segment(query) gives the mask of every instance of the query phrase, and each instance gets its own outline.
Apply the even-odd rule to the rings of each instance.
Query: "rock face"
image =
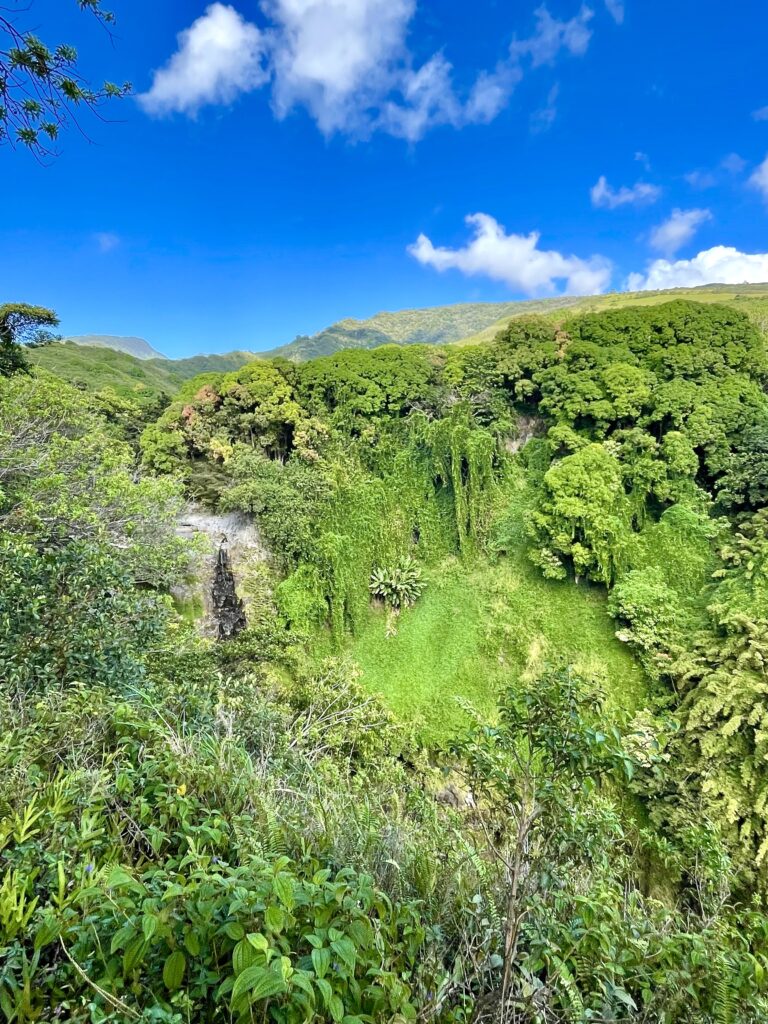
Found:
[[[544,435],[546,423],[542,418],[535,416],[519,415],[517,425],[517,433],[515,437],[507,440],[505,444],[506,450],[513,454],[519,451],[534,437]]]
[[[211,591],[213,611],[217,624],[217,634],[219,640],[231,639],[247,627],[247,620],[243,600],[237,594],[236,585],[226,541],[222,541],[217,554]]]
[[[251,517],[241,513],[216,514],[197,506],[190,506],[180,518],[177,529],[178,535],[194,542],[197,552],[190,567],[190,575],[187,584],[173,589],[172,595],[182,612],[193,618],[204,635],[224,640],[238,634],[247,624],[247,595],[242,587],[248,580],[249,571],[269,558],[257,528]]]

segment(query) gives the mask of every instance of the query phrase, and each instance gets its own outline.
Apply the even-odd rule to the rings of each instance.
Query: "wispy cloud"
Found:
[[[698,253],[693,259],[672,261],[660,259],[651,263],[644,274],[636,273],[629,276],[626,286],[631,290],[650,290],[697,286],[716,283],[728,284],[759,283],[768,281],[768,253],[746,254],[732,247],[716,246]]]
[[[574,55],[581,56],[585,54],[593,33],[588,26],[595,13],[588,6],[582,6],[578,14],[567,21],[556,19],[549,12],[546,6],[542,5],[534,12],[536,20],[536,29],[530,37],[519,40],[515,38],[510,45],[510,58],[515,64],[529,58],[533,67],[553,63],[563,49]]]
[[[768,203],[768,155],[765,160],[758,166],[749,178],[749,185],[761,193],[764,200]]]
[[[601,176],[590,191],[590,196],[593,207],[613,209],[626,205],[641,205],[655,203],[660,196],[662,191],[660,187],[646,182],[638,182],[631,187],[625,186],[615,189],[609,185],[605,176]]]
[[[539,133],[549,130],[554,123],[557,117],[557,103],[560,89],[559,83],[555,83],[549,91],[545,105],[534,112],[531,116],[530,122],[532,132]]]
[[[605,0],[605,6],[612,17],[617,24],[622,24],[625,16],[625,12],[623,0]]]
[[[747,165],[747,161],[734,151],[723,158],[720,165],[726,172],[732,175],[738,175],[743,172]]]
[[[121,239],[117,234],[110,232],[96,232],[92,237],[98,248],[101,253],[107,253],[117,248],[121,243]]]
[[[768,105],[757,109],[753,112],[752,116],[755,121],[768,121]]]
[[[696,169],[683,175],[684,180],[693,188],[700,191],[712,188],[726,180],[725,175],[738,176],[743,172],[747,165],[746,161],[739,154],[732,152],[724,157],[714,169]]]
[[[444,124],[456,127],[492,121],[508,103],[519,81],[530,70],[553,64],[562,53],[581,57],[590,46],[592,10],[584,5],[571,19],[559,20],[543,5],[534,10],[534,29],[529,36],[514,39],[494,69],[481,71],[463,95],[455,86],[452,65],[441,50],[420,65],[415,62],[407,43],[408,28],[416,9],[416,0],[262,0],[261,9],[267,22],[262,28],[246,20],[233,6],[217,2],[178,36],[178,48],[165,65],[154,73],[152,86],[137,98],[147,114],[160,115],[174,112],[193,115],[204,105],[230,103],[240,95],[271,83],[272,106],[278,119],[299,107],[306,109],[324,134],[342,133],[361,138],[378,129],[414,142],[433,126]]]
[[[692,239],[699,227],[704,223],[712,219],[711,210],[697,208],[686,210],[675,208],[667,220],[660,224],[651,232],[650,239],[651,246],[668,256],[673,256]]]
[[[591,294],[605,290],[611,279],[611,263],[598,255],[585,259],[539,248],[540,234],[534,231],[527,235],[507,234],[504,227],[488,214],[478,213],[467,217],[466,222],[473,230],[473,238],[462,248],[437,247],[422,233],[408,251],[420,263],[440,271],[455,269],[469,276],[485,276],[504,283],[512,290],[532,295],[556,292],[559,281],[570,294]]]
[[[699,170],[695,170],[684,174],[684,179],[691,187],[697,190],[704,190],[715,187],[717,183],[717,177],[711,172]]]
[[[634,155],[635,161],[641,163],[644,168],[647,172],[651,172],[651,166],[650,159],[647,153],[641,151],[637,151]]]

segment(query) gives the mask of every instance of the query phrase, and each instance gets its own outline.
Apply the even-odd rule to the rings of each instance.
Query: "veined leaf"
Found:
[[[233,1008],[246,996],[248,1001],[246,1005],[255,1003],[260,1000],[269,998],[286,990],[286,984],[271,969],[257,965],[253,965],[239,975],[233,987],[231,1000]]]
[[[186,965],[186,960],[184,954],[179,950],[174,950],[166,960],[163,970],[163,980],[168,990],[173,991],[180,987],[184,976]]]

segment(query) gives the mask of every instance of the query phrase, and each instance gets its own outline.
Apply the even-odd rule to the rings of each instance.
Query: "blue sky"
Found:
[[[237,0],[233,4],[113,0],[118,21],[113,41],[69,0],[35,0],[18,19],[48,41],[74,42],[89,77],[133,82],[136,96],[110,106],[111,124],[85,117],[86,139],[72,131],[62,138],[59,157],[42,167],[26,152],[0,149],[0,299],[33,302],[56,308],[66,333],[138,334],[169,355],[274,347],[348,316],[363,318],[380,310],[719,280],[768,280],[768,80],[764,56],[768,11],[761,0],[743,0],[728,7],[713,0],[609,0],[531,2],[391,0]]]

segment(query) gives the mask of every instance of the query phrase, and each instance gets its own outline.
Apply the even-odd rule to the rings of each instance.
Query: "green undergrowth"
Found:
[[[468,565],[451,558],[430,572],[428,589],[415,607],[405,610],[395,622],[396,634],[392,635],[386,611],[372,609],[357,636],[348,641],[345,655],[361,669],[361,684],[370,692],[380,694],[400,719],[416,725],[426,743],[442,743],[467,719],[457,697],[469,702],[484,716],[492,714],[498,694],[504,686],[534,672],[543,662],[562,658],[599,681],[606,693],[608,705],[618,717],[629,717],[644,703],[647,682],[637,661],[614,636],[615,625],[607,613],[605,592],[597,586],[543,580],[521,551],[494,561],[479,557]]]

